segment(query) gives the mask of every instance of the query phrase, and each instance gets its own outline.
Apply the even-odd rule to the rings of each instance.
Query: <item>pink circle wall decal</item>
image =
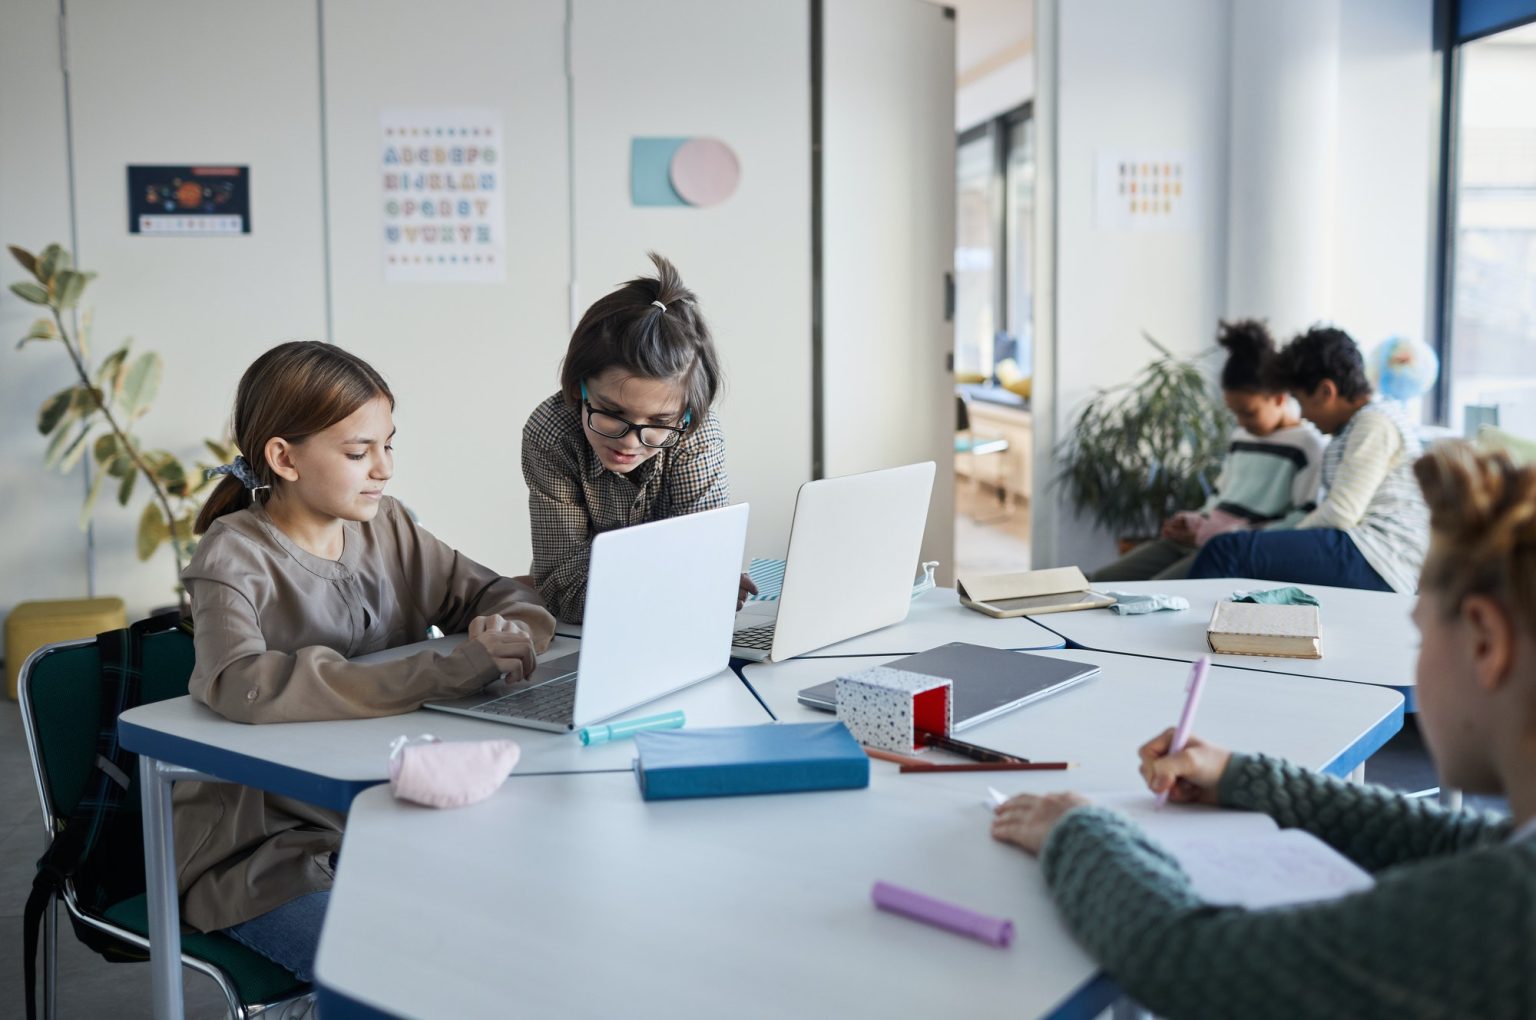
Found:
[[[740,181],[740,166],[735,153],[723,142],[710,138],[695,138],[683,143],[673,155],[670,165],[670,178],[673,188],[684,201],[695,206],[710,206],[722,202],[734,193]]]

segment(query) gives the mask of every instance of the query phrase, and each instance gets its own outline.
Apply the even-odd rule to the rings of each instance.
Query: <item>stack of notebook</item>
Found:
[[[841,721],[825,723],[779,724],[644,732],[636,734],[636,772],[643,799],[650,800],[822,790],[867,787],[869,780],[869,758]]]

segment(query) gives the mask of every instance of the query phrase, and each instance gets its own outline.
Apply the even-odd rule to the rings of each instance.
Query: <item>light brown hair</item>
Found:
[[[701,423],[720,392],[722,374],[710,331],[698,308],[696,295],[684,285],[673,263],[652,251],[648,253],[658,275],[631,279],[590,306],[572,334],[561,369],[561,392],[567,406],[580,405],[582,383],[610,368],[618,367],[639,378],[678,380],[684,391],[684,410],[696,425]]]
[[[1517,467],[1505,452],[1480,452],[1464,441],[1439,442],[1413,466],[1431,513],[1431,545],[1422,571],[1420,588],[1435,591],[1448,613],[1455,613],[1469,594],[1487,595],[1506,608],[1517,630],[1536,636],[1536,467]]]
[[[338,347],[319,341],[292,341],[276,346],[259,357],[245,372],[238,386],[233,415],[233,438],[238,449],[244,454],[260,485],[269,487],[281,481],[273,476],[264,454],[269,439],[282,438],[295,445],[343,420],[370,401],[382,395],[394,407],[394,396],[381,376],[362,359]],[[209,496],[193,527],[200,535],[220,516],[251,506],[252,495],[243,482],[227,475]]]

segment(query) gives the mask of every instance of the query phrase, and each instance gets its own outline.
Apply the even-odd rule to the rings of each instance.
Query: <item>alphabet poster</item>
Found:
[[[448,282],[500,282],[505,279],[504,154],[500,114],[489,110],[416,110],[383,112],[380,119],[384,270],[387,281]]]

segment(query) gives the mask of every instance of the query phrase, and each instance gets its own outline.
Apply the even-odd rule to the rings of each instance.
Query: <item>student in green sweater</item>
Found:
[[[1180,754],[1169,754],[1170,730],[1141,747],[1141,771],[1151,791],[1170,791],[1171,799],[1266,812],[1282,826],[1309,830],[1376,876],[1373,889],[1325,902],[1258,911],[1212,906],[1197,898],[1179,865],[1130,821],[1075,794],[1014,797],[997,809],[992,835],[1041,856],[1045,878],[1070,929],[1129,996],[1165,1017],[1531,1018],[1536,1015],[1536,467],[1516,468],[1504,454],[1478,454],[1465,444],[1448,442],[1413,466],[1431,512],[1431,540],[1413,616],[1421,637],[1417,674],[1420,726],[1444,784],[1471,792],[1507,795],[1512,817],[1445,809],[1434,803],[1330,778],[1263,755],[1235,754],[1192,738]]]
[[[1097,570],[1090,578],[1095,582],[1186,578],[1201,547],[1213,537],[1230,531],[1292,526],[1316,507],[1325,438],[1309,423],[1301,419],[1285,390],[1267,381],[1277,348],[1265,324],[1256,320],[1221,323],[1217,342],[1229,352],[1219,379],[1223,397],[1237,424],[1213,490],[1200,509],[1180,511],[1163,523],[1160,537],[1139,545],[1117,561]]]

